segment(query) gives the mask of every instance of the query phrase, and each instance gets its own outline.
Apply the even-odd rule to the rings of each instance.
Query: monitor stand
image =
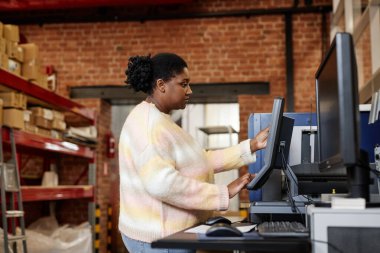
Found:
[[[370,190],[370,186],[371,182],[370,175],[371,166],[369,160],[368,154],[365,150],[360,150],[360,164],[355,165],[348,167],[346,167],[347,171],[347,176],[349,188],[349,195],[345,198],[360,198],[365,199],[366,203],[366,208],[376,208],[380,207],[379,197],[375,195],[371,197]],[[320,203],[317,202],[313,203],[316,207],[331,207],[331,203],[322,202]]]
[[[305,222],[306,207],[309,203],[309,200],[303,196],[298,194],[298,181],[296,176],[289,166],[288,168],[284,170],[286,176],[289,184],[290,195],[288,200],[278,201],[266,201],[254,202],[250,204],[249,211],[249,221],[255,223],[260,223],[264,221],[278,221],[282,220],[287,221],[294,221]]]

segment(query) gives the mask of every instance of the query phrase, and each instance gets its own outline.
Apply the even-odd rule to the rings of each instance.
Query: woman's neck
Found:
[[[159,111],[165,113],[165,114],[169,114],[171,112],[167,110],[165,110],[164,106],[162,106],[160,102],[151,95],[150,95],[144,100],[149,103],[153,103]]]

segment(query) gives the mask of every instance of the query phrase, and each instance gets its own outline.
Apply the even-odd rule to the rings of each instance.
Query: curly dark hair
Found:
[[[182,73],[183,69],[187,67],[187,63],[179,56],[173,53],[160,53],[152,57],[150,55],[146,56],[136,56],[130,57],[128,63],[128,67],[125,72],[127,76],[127,80],[125,82],[130,85],[136,91],[142,91],[150,95],[152,94],[155,87],[156,80],[161,79],[165,81],[169,81],[170,79],[178,74]]]

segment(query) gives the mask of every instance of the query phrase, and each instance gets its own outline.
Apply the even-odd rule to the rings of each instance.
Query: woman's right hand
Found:
[[[243,189],[255,176],[255,174],[254,174],[247,173],[233,181],[229,184],[227,186],[229,194],[229,198],[231,198],[233,197]]]

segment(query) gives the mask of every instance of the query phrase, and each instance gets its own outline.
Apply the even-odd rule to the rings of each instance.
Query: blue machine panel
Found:
[[[252,138],[262,129],[266,127],[270,124],[271,118],[271,113],[255,113],[250,115],[248,123],[248,138]],[[283,115],[290,118],[294,118],[294,126],[317,126],[316,117],[316,113],[284,113]],[[258,173],[264,165],[265,150],[261,150],[257,152],[257,159],[255,163],[249,165],[249,173]],[[263,191],[270,191],[273,189],[269,189],[264,186],[263,188],[256,191],[250,191],[249,195],[250,201],[258,201],[262,200]]]
[[[370,161],[372,164],[374,161],[374,150],[375,146],[380,144],[380,120],[373,124],[368,124],[369,115],[369,111],[360,111],[360,140],[361,146],[360,148],[368,152]],[[270,122],[271,118],[271,113],[255,113],[250,115],[248,123],[248,138],[252,138],[262,129],[268,126]],[[306,127],[311,126],[317,126],[316,113],[284,113],[284,117],[285,116],[295,119],[294,126],[302,126]],[[261,150],[257,152],[257,158],[256,163],[249,165],[249,173],[256,173],[260,171],[264,164],[264,160],[265,150]],[[269,191],[270,189],[266,189],[265,184],[262,189],[255,191],[250,191],[249,195],[250,201],[259,201],[263,200],[264,191]]]
[[[380,120],[379,120],[373,124],[368,124],[370,111],[361,111],[360,114],[360,134],[361,132],[360,139],[360,148],[368,152],[369,156],[370,163],[374,163],[375,162],[374,155],[374,150],[376,146],[376,145],[380,145]]]

